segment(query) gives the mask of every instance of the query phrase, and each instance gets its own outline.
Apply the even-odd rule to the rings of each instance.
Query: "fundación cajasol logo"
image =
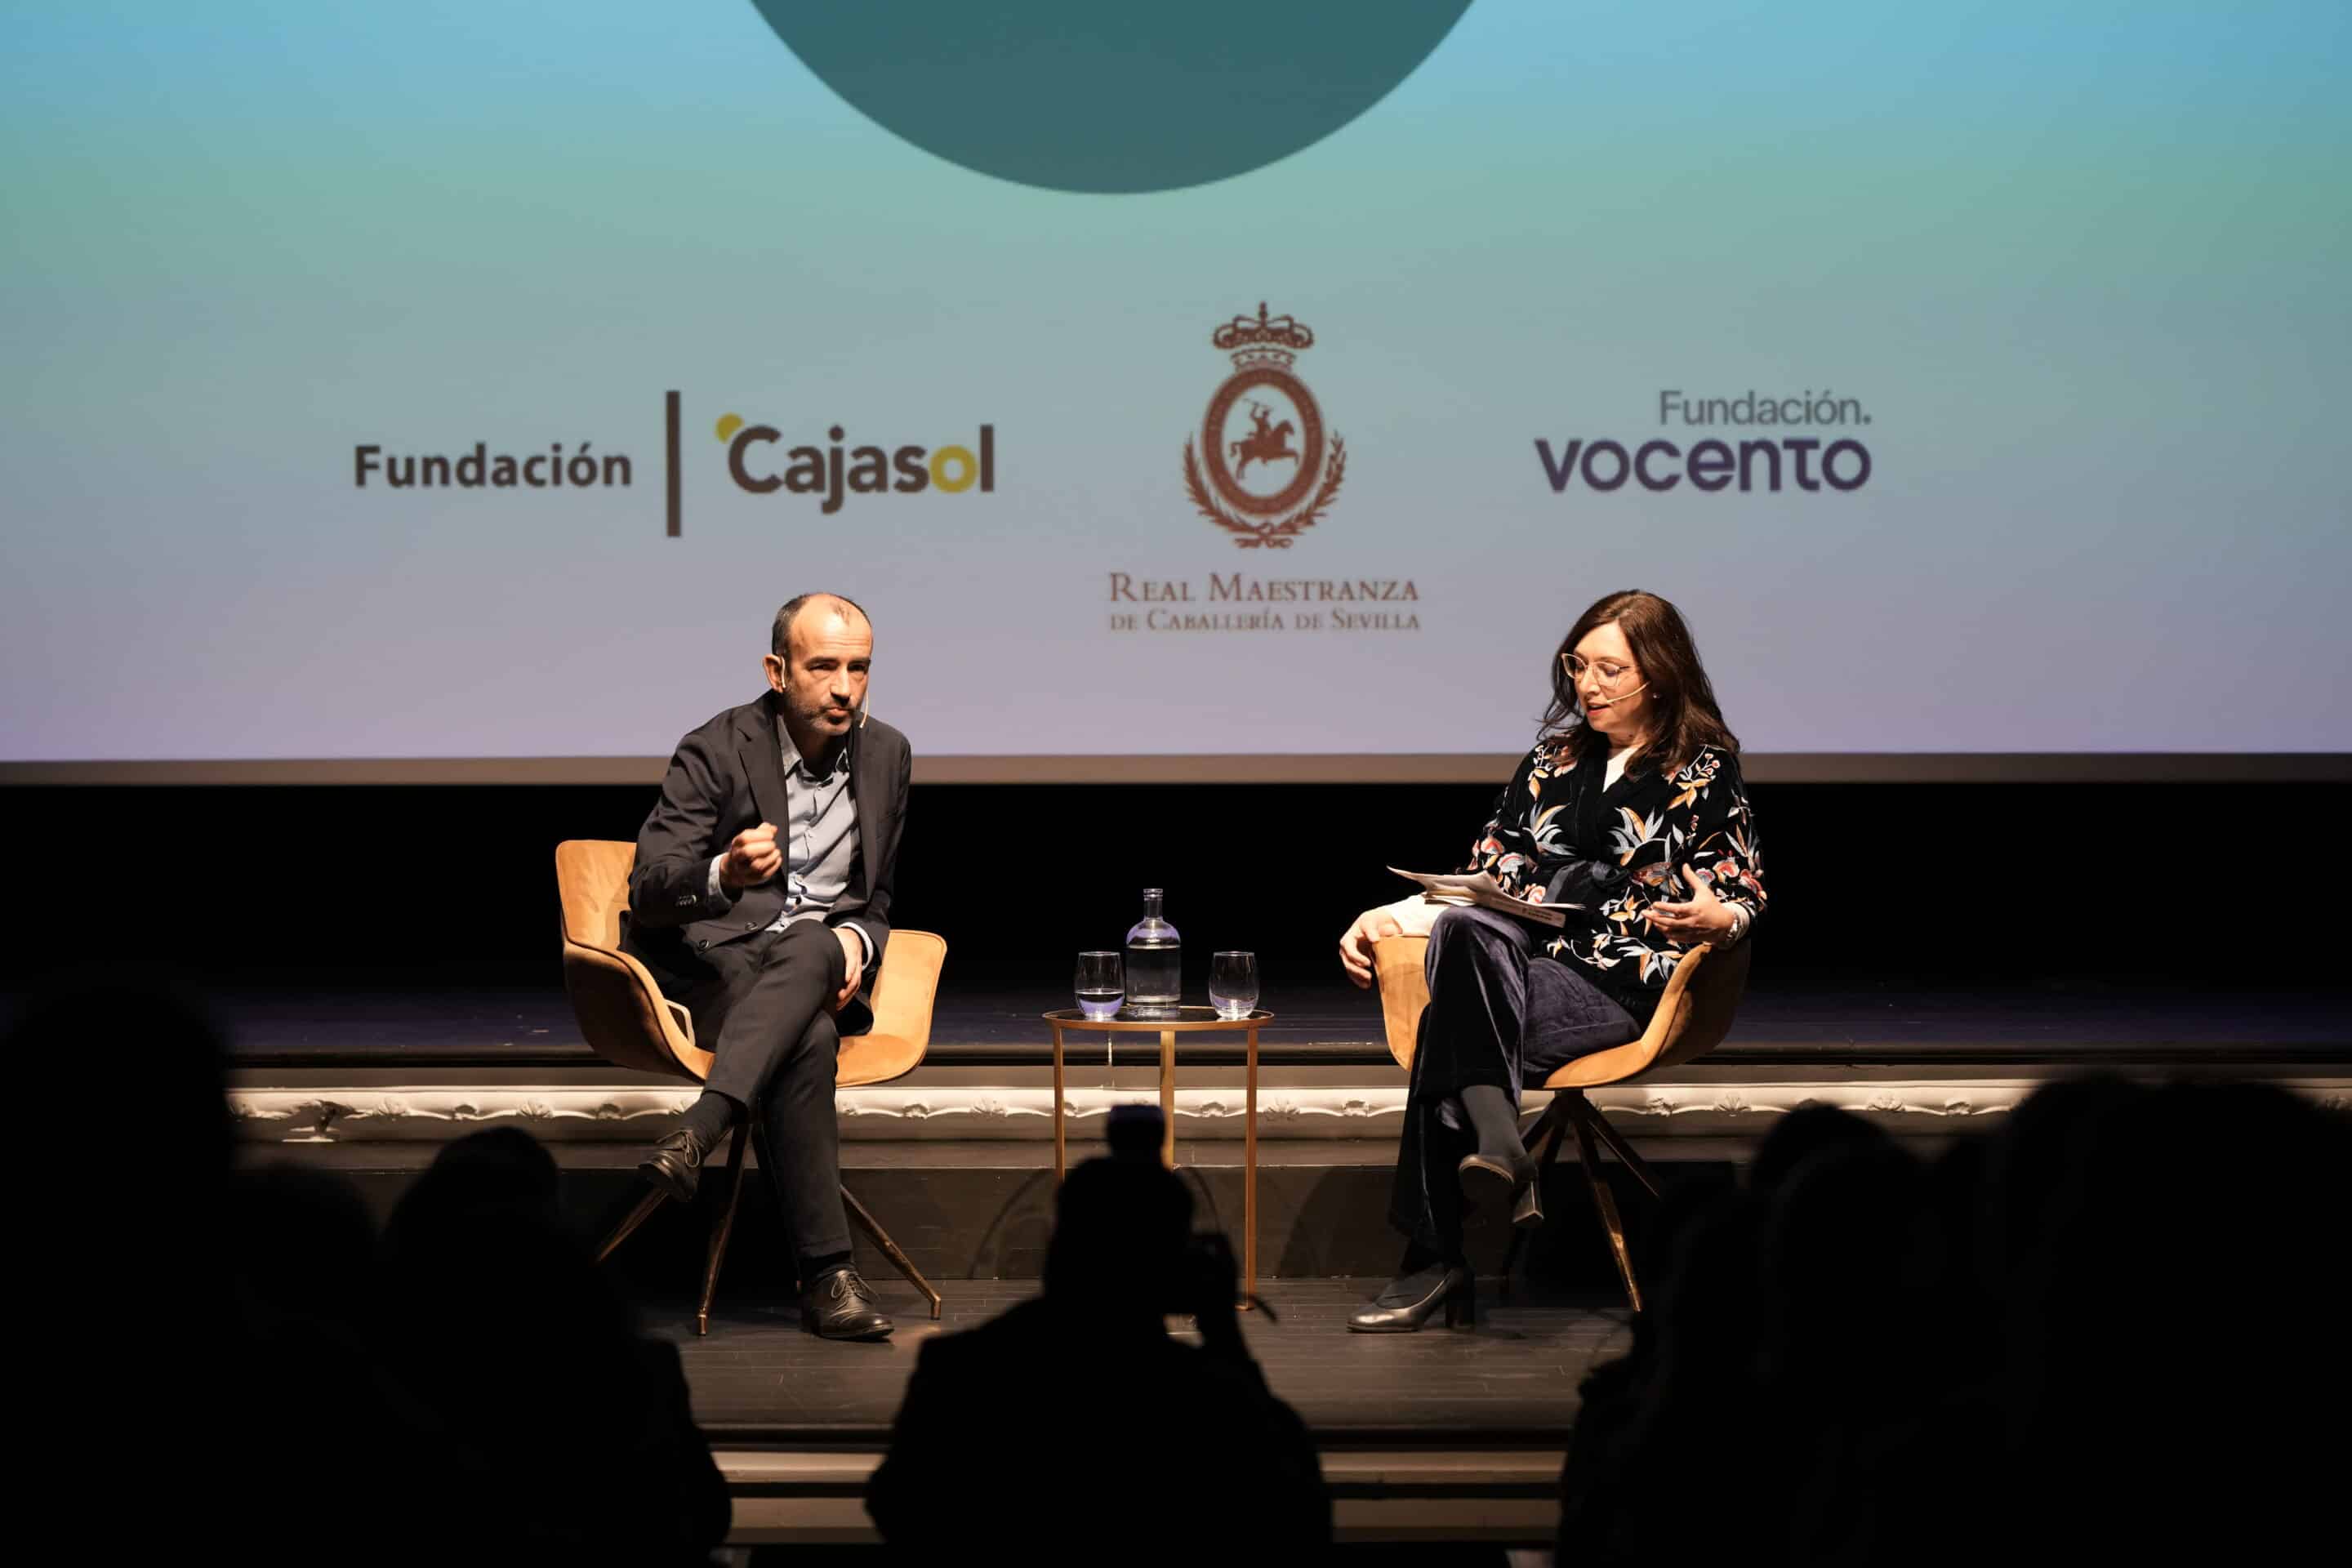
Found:
[[[1345,444],[1336,432],[1328,432],[1318,402],[1293,369],[1298,355],[1315,344],[1314,333],[1292,316],[1270,317],[1263,301],[1255,319],[1238,315],[1212,333],[1213,346],[1230,354],[1234,371],[1212,395],[1197,438],[1186,441],[1183,468],[1187,492],[1201,513],[1232,532],[1240,548],[1286,548],[1333,505],[1343,481],[1346,459]]]
[[[985,494],[995,489],[994,428],[982,423],[972,444],[919,445],[848,444],[845,426],[835,423],[825,429],[826,445],[797,444],[778,452],[771,450],[785,439],[778,427],[748,422],[730,412],[715,422],[714,434],[727,447],[728,471],[738,487],[753,494],[784,493],[822,498],[818,510],[825,514],[838,512],[849,496],[935,492],[952,495],[976,489]]]
[[[970,444],[850,444],[843,424],[826,426],[824,446],[810,440],[777,450],[786,437],[781,429],[727,413],[715,422],[713,434],[725,446],[728,472],[740,490],[759,496],[776,492],[817,498],[820,513],[835,514],[852,495],[992,492],[997,488],[993,424],[981,424]],[[551,443],[544,450],[493,451],[489,441],[480,440],[453,452],[389,452],[382,442],[362,443],[352,449],[353,483],[357,489],[410,489],[541,490],[577,494],[632,487],[636,467],[628,452],[595,449],[589,441]],[[683,396],[674,388],[664,395],[663,489],[665,533],[673,539],[683,534],[685,473],[682,451]]]

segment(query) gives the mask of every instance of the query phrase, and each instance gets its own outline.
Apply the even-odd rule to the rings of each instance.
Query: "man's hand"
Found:
[[[865,947],[859,933],[852,927],[843,925],[831,928],[844,952],[845,982],[842,989],[828,1001],[828,1012],[838,1013],[857,994],[862,979],[862,970],[865,960]]]
[[[769,880],[783,867],[783,857],[776,842],[777,830],[773,824],[765,822],[738,834],[730,845],[720,867],[720,883],[730,892],[739,892],[751,886]]]
[[[1351,981],[1360,988],[1370,988],[1374,977],[1372,945],[1376,940],[1402,934],[1402,927],[1396,918],[1385,910],[1375,908],[1360,914],[1339,941],[1339,947],[1342,964]]]
[[[1728,933],[1736,924],[1728,909],[1714,894],[1709,875],[1692,866],[1683,873],[1695,890],[1691,899],[1686,902],[1654,904],[1644,914],[1648,923],[1679,947],[1711,942]]]

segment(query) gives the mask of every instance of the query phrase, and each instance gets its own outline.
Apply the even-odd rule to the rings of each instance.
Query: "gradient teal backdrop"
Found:
[[[874,702],[928,753],[1516,752],[1529,740],[1552,642],[1590,598],[1638,584],[1684,605],[1742,739],[1764,752],[2352,750],[2340,600],[2352,561],[2337,426],[2346,398],[2352,15],[2342,4],[1630,5],[1477,0],[1416,72],[1337,132],[1254,173],[1158,195],[1066,195],[982,175],[898,140],[815,80],[748,1],[323,6],[286,5],[11,6],[0,64],[0,310],[10,364],[0,404],[9,567],[0,586],[5,759],[649,755],[755,684],[768,615],[792,591],[837,586],[869,605],[880,631]],[[1286,552],[1241,551],[1186,498],[1181,452],[1229,365],[1207,334],[1263,300],[1317,332],[1297,367],[1350,454],[1339,500]],[[1866,408],[1873,478],[1854,493],[1552,492],[1534,442],[1708,435],[1657,426],[1663,388],[1694,397],[1830,391]],[[885,445],[996,439],[995,492],[856,498],[839,512],[736,488],[712,424],[726,413],[822,444],[830,425]],[[1413,630],[1115,632],[1111,573],[1205,586],[1211,575],[1413,582]],[[352,448],[454,453],[495,450],[626,452],[635,484],[591,492],[355,489]],[[665,534],[662,397],[682,395],[683,531]]]

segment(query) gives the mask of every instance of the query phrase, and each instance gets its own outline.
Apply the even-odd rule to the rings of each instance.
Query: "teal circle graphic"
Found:
[[[1109,194],[1173,190],[1244,174],[1307,147],[1345,126],[1388,94],[1423,61],[1467,8],[1466,0],[753,0],[780,39],[829,88],[879,126],[942,159],[1008,181],[1056,191]]]

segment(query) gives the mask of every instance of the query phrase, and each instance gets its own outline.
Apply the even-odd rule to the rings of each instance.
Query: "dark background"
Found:
[[[2082,784],[1753,784],[1771,904],[1752,982],[1759,990],[2068,989],[2305,991],[2336,984],[2347,893],[2325,837],[2352,805],[2352,784],[2154,783]],[[85,960],[154,959],[213,986],[388,989],[560,985],[551,848],[562,837],[632,838],[656,791],[648,785],[16,787],[5,794],[31,850],[5,978],[12,991]],[[894,912],[897,924],[939,931],[949,940],[948,988],[1062,987],[1079,948],[1119,946],[1147,885],[1160,886],[1186,945],[1188,992],[1202,992],[1212,948],[1255,949],[1271,1006],[1284,987],[1338,982],[1334,942],[1356,911],[1406,890],[1384,865],[1451,869],[1462,861],[1496,794],[1488,786],[1336,784],[1307,785],[918,785],[913,792]]]

